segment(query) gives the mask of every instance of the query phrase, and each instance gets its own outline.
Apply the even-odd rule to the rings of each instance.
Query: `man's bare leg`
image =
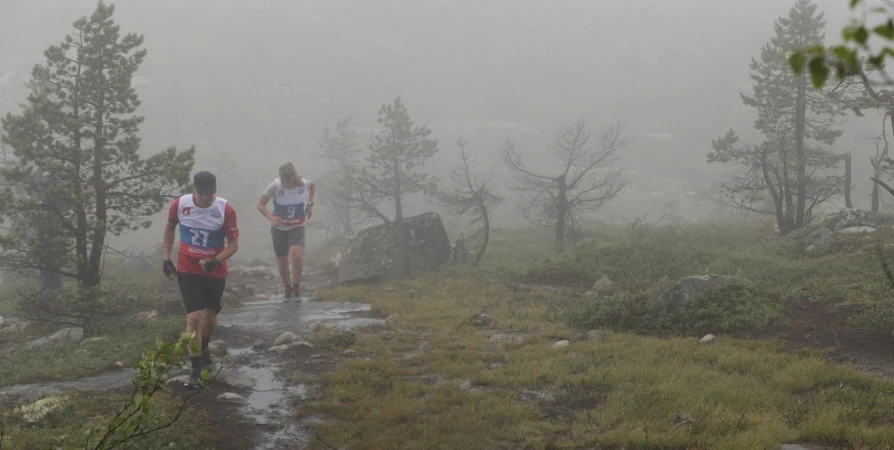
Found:
[[[211,366],[212,362],[208,348],[208,344],[210,343],[210,339],[216,329],[217,323],[217,311],[210,309],[201,310],[203,311],[201,327],[202,333],[202,364],[207,368]]]
[[[199,310],[188,313],[187,316],[186,331],[189,333],[195,333],[192,342],[193,345],[188,346],[187,350],[190,357],[192,369],[190,384],[186,387],[193,388],[197,388],[201,369],[201,352],[203,311]],[[199,351],[194,350],[193,347],[194,346]]]
[[[284,286],[286,290],[286,298],[290,292],[290,286],[289,259],[287,254],[281,257],[277,257],[277,262],[280,276]]]
[[[303,247],[298,245],[294,245],[289,248],[289,258],[291,261],[291,275],[292,285],[294,286],[294,290],[296,297],[298,294],[298,290],[301,280],[303,272]]]

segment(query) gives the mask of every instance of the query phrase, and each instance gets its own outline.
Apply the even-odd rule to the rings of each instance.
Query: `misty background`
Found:
[[[715,219],[716,207],[698,194],[722,181],[734,167],[705,163],[712,141],[734,127],[744,141],[759,141],[760,135],[752,126],[757,112],[742,104],[739,93],[751,94],[748,64],[772,35],[774,21],[793,7],[794,1],[766,0],[485,0],[318,1],[300,0],[112,0],[122,31],[143,34],[148,55],[133,83],[143,103],[136,113],[147,118],[141,127],[142,151],[149,155],[172,145],[182,149],[197,145],[196,168],[217,172],[220,195],[234,202],[246,245],[240,246],[240,258],[262,256],[270,250],[268,223],[254,208],[254,202],[285,160],[294,162],[301,175],[316,181],[328,169],[317,142],[325,125],[333,129],[337,118],[350,118],[361,146],[376,127],[378,108],[400,95],[415,123],[431,128],[441,150],[424,168],[444,180],[457,160],[453,143],[461,135],[469,140],[477,171],[493,169],[499,193],[508,199],[493,213],[495,227],[527,225],[514,204],[519,195],[509,191],[509,175],[499,158],[500,146],[511,137],[530,168],[551,167],[554,129],[583,115],[593,131],[615,120],[624,120],[633,140],[620,161],[631,181],[624,193],[594,216],[593,220],[628,221],[647,213],[651,219],[669,211],[688,221]],[[93,12],[95,0],[0,0],[0,113],[19,111],[32,65],[43,62],[43,50],[62,41],[76,19]],[[868,209],[871,163],[882,114],[869,110],[862,119],[852,115],[840,124],[845,133],[832,150],[854,152],[855,208]],[[815,0],[828,19],[826,44],[840,42],[838,31],[849,16],[845,0]],[[160,226],[118,237],[118,242],[148,249],[162,238]],[[407,216],[438,209],[419,196],[406,200]],[[310,228],[308,250],[323,243],[324,233]],[[317,204],[315,219],[323,219],[325,204]],[[445,223],[453,232],[460,224],[445,216]],[[827,205],[829,209],[843,208],[843,198]]]

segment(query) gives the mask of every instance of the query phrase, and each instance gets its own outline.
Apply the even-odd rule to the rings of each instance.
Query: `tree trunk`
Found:
[[[400,175],[399,163],[397,158],[393,158],[393,167],[395,179],[395,190],[394,194],[395,202],[395,220],[400,221],[403,216],[401,200],[402,189]]]
[[[86,288],[100,285],[100,272],[105,244],[107,217],[107,207],[106,203],[107,197],[104,170],[105,132],[104,128],[105,96],[105,80],[101,80],[98,87],[99,98],[95,108],[94,124],[93,175],[93,183],[95,191],[95,220],[91,242],[88,273],[83,283]]]
[[[871,200],[871,212],[876,213],[880,210],[880,195],[879,186],[877,183],[873,183],[872,189]],[[881,179],[881,160],[873,161],[873,174],[875,179]]]
[[[479,264],[484,255],[489,242],[489,218],[486,207],[484,206],[483,201],[479,200],[479,208],[481,208],[481,212],[483,220],[483,236],[481,244],[477,253],[475,261],[475,265]]]
[[[806,117],[806,74],[799,75],[796,103],[795,121],[796,121],[795,133],[796,131],[795,139],[797,163],[797,177],[796,181],[797,193],[796,212],[794,225],[795,229],[800,229],[805,225],[806,203],[807,199],[806,170],[806,156],[804,144]]]
[[[850,151],[847,151],[844,158],[845,160],[845,176],[844,195],[846,208],[851,209],[853,208],[851,197],[851,181],[852,179],[851,174],[852,164],[851,155]]]
[[[564,174],[558,178],[559,189],[558,190],[557,203],[556,234],[555,238],[557,250],[561,252],[564,247],[565,233],[566,229],[567,205],[566,190],[567,188]]]
[[[342,233],[346,236],[353,236],[354,232],[352,226],[350,209],[346,209],[342,210],[340,214],[341,215],[342,229]]]

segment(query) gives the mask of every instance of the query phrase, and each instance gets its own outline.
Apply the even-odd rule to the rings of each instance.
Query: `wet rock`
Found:
[[[483,313],[478,317],[477,321],[479,325],[484,326],[489,326],[496,322],[493,318],[488,315]]]
[[[254,298],[257,300],[268,300],[269,298],[269,296],[262,294],[255,294]]]
[[[225,368],[220,370],[216,377],[216,381],[233,387],[239,389],[249,389],[253,387],[255,382],[251,377],[242,373],[238,372],[235,369]]]
[[[221,340],[216,340],[209,343],[208,346],[209,352],[214,355],[221,357],[227,355],[227,348],[225,342]]]
[[[352,357],[356,356],[357,352],[356,351],[352,349],[348,349],[343,352],[342,355],[346,357]]]
[[[278,336],[274,343],[274,346],[286,345],[296,341],[299,338],[293,333],[289,332],[285,332]]]
[[[177,383],[186,384],[189,380],[190,376],[188,375],[182,375],[174,377],[168,379],[167,382],[169,385]]]
[[[559,340],[561,341],[554,342],[553,345],[554,348],[562,348],[570,346],[570,341],[566,340]]]
[[[24,350],[31,350],[50,345],[58,345],[71,342],[79,342],[84,339],[84,332],[82,328],[64,328],[50,335],[29,342],[24,345]]]
[[[716,336],[712,334],[707,334],[699,340],[699,344],[700,343],[704,344],[713,342],[716,340]]]
[[[122,361],[117,361],[113,364],[117,367],[120,368],[124,368],[124,365]]]
[[[257,339],[259,340],[255,340],[252,347],[256,350],[260,350],[263,349],[264,345],[264,343],[263,339]]]
[[[876,228],[894,225],[894,217],[886,214],[854,209],[844,209],[822,220],[822,225],[830,229],[834,232],[839,232],[845,229],[855,227],[869,227]]]
[[[221,394],[217,396],[217,400],[222,401],[236,403],[247,403],[248,399],[236,393],[231,392],[227,392]]]
[[[617,290],[617,286],[615,282],[610,279],[607,275],[603,275],[600,279],[595,282],[594,283],[591,289],[593,292],[602,294],[603,293],[610,293]]]
[[[291,349],[291,345],[287,344],[283,345],[279,345],[275,346],[269,348],[268,351],[273,353],[282,354],[290,350]]]
[[[872,233],[876,231],[876,228],[867,226],[856,226],[852,227],[845,228],[839,231],[839,233],[851,234],[852,233]]]
[[[306,341],[297,341],[299,342],[294,342],[288,346],[292,348],[299,348],[297,349],[305,348],[309,349],[314,348],[314,345]]]
[[[692,302],[703,292],[726,283],[733,279],[733,277],[724,275],[704,275],[700,276],[692,276],[686,277],[677,282],[668,284],[654,293],[647,302],[649,307],[653,307],[659,305],[665,306],[669,309],[674,309],[688,304]]]
[[[440,216],[435,213],[427,213],[390,223],[366,228],[353,238],[344,252],[338,267],[338,282],[361,282],[382,279],[401,279],[432,272],[448,261],[450,256],[450,244]]]
[[[588,340],[600,342],[607,342],[611,340],[610,336],[607,332],[600,330],[590,330],[587,334]]]

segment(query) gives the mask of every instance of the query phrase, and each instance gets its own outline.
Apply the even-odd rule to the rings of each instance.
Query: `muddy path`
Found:
[[[218,359],[222,367],[208,387],[193,398],[193,407],[205,410],[220,432],[233,436],[233,449],[304,449],[313,437],[313,428],[322,418],[312,416],[296,419],[295,411],[315,388],[303,383],[303,378],[335,369],[341,360],[337,352],[304,344],[296,344],[286,351],[270,350],[282,333],[294,333],[296,342],[307,342],[315,326],[322,323],[335,328],[350,330],[384,325],[384,320],[372,316],[369,305],[352,303],[309,302],[312,291],[304,292],[304,286],[318,285],[325,281],[323,274],[309,272],[302,284],[302,301],[298,303],[283,303],[276,280],[257,281],[253,287],[265,300],[247,302],[238,308],[224,309],[219,316],[219,325],[213,339],[225,341],[228,355]],[[189,395],[182,386],[184,372],[171,380],[173,395]]]

